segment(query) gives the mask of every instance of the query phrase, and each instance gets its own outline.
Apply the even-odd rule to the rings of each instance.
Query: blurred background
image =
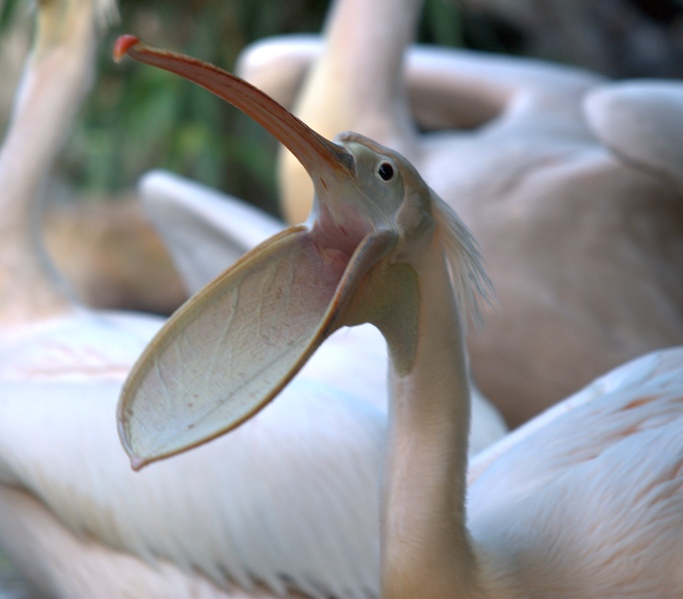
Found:
[[[51,253],[87,303],[102,307],[116,307],[170,313],[185,296],[161,243],[144,221],[133,191],[139,176],[151,168],[166,168],[242,198],[276,215],[273,139],[248,119],[207,92],[163,72],[128,62],[116,66],[110,57],[113,40],[123,32],[134,33],[152,44],[187,53],[230,69],[240,51],[254,40],[273,35],[320,31],[329,4],[327,0],[190,0],[120,0],[120,21],[112,26],[99,47],[98,78],[65,147],[50,184],[46,218],[46,236]],[[539,58],[582,67],[616,78],[647,77],[683,77],[683,0],[426,0],[418,42]],[[27,0],[0,0],[0,130],[4,131],[15,87],[32,36],[32,15]]]

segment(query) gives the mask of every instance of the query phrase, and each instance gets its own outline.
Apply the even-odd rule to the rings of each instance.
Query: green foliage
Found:
[[[464,36],[461,13],[457,5],[457,0],[426,0],[419,35],[421,41],[432,43],[442,46],[462,47]]]
[[[174,76],[130,61],[117,65],[110,59],[113,40],[123,32],[133,33],[151,44],[190,54],[229,69],[242,49],[255,39],[284,32],[317,31],[324,15],[325,3],[298,1],[285,3],[269,0],[258,3],[248,0],[175,2],[123,0],[120,7],[121,21],[103,41],[98,62],[99,80],[84,108],[83,114],[64,155],[62,166],[71,178],[87,188],[99,190],[115,190],[133,185],[140,175],[151,168],[164,167],[247,199],[274,212],[274,185],[273,166],[275,143],[264,133],[245,124],[246,117],[205,91]]]
[[[133,33],[151,44],[190,54],[228,69],[232,68],[240,51],[252,41],[272,35],[320,31],[328,5],[328,0],[190,0],[120,0],[120,19],[103,38],[98,50],[97,82],[88,98],[58,166],[72,184],[92,192],[113,191],[132,187],[142,173],[152,168],[166,168],[236,195],[275,212],[274,156],[277,144],[270,136],[240,113],[205,91],[174,76],[131,61],[116,65],[110,56],[113,42],[121,33]],[[456,0],[427,0],[420,32],[421,39],[443,45],[459,45],[461,37]],[[11,24],[14,15],[25,0],[0,0],[0,31]]]
[[[0,34],[4,32],[11,24],[17,8],[21,1],[22,0],[0,0]]]

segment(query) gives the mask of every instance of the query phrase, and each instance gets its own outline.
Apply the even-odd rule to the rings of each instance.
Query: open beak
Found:
[[[188,301],[167,322],[136,363],[124,385],[118,407],[119,434],[134,468],[182,452],[227,432],[253,416],[281,391],[326,337],[344,323],[344,313],[367,272],[395,244],[393,235],[371,231],[351,247],[334,247],[327,235],[329,227],[297,225],[264,242]],[[118,59],[127,54],[135,59],[174,72],[202,86],[240,109],[267,129],[296,156],[309,173],[316,187],[332,176],[338,181],[353,175],[353,157],[344,148],[326,140],[257,88],[218,68],[189,57],[150,48],[132,36],[123,36],[116,42],[114,55]]]
[[[260,90],[232,74],[212,65],[191,57],[150,47],[131,35],[124,35],[117,39],[114,48],[114,58],[118,61],[127,56],[144,63],[175,73],[201,86],[236,107],[261,125],[292,152],[316,183],[316,177],[329,170],[338,170],[353,169],[353,159],[347,151],[316,133],[295,116]]]

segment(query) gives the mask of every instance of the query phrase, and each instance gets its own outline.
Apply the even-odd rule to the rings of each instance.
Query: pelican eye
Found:
[[[392,165],[387,162],[382,162],[378,168],[377,173],[383,181],[388,181],[392,179],[394,175],[394,169]]]

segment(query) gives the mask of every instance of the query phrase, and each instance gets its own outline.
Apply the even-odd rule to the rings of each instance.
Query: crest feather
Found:
[[[432,213],[448,266],[454,291],[459,305],[465,317],[463,321],[465,325],[470,318],[476,326],[482,325],[484,305],[495,309],[497,305],[493,286],[484,269],[484,260],[481,254],[479,245],[470,230],[453,210],[432,191]]]

